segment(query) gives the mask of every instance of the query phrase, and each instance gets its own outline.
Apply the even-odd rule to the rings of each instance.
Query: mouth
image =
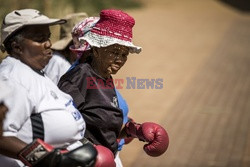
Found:
[[[48,49],[44,51],[43,56],[44,54],[42,62],[41,63],[43,68],[48,64],[53,55],[53,51],[50,49]]]
[[[121,67],[118,65],[114,64],[112,65],[111,66],[112,70],[114,71],[118,71]]]
[[[53,52],[50,48],[49,50],[46,50],[44,54],[45,55],[45,59],[48,61],[52,58],[53,54]]]
[[[45,55],[51,57],[52,57],[53,53],[54,52],[50,49],[49,49],[45,51]]]

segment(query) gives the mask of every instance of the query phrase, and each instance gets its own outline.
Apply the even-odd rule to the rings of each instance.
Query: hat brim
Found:
[[[52,25],[63,24],[67,22],[65,19],[56,19],[50,18],[48,19],[34,19],[31,21],[23,24],[24,26],[27,25]]]
[[[129,47],[129,52],[131,53],[135,53],[139,54],[141,52],[142,48],[138,46],[135,46],[132,42],[123,40],[116,38],[108,36],[102,35],[97,34],[92,32],[89,32],[83,36],[78,39],[83,39],[87,41],[91,46],[94,46],[99,48],[102,47],[106,47],[114,44],[118,44],[120,45]]]
[[[63,50],[69,45],[72,40],[72,37],[71,36],[67,36],[67,37],[61,39],[52,44],[52,47],[51,48],[55,50]]]

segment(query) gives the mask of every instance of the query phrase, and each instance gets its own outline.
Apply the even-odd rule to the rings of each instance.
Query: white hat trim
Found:
[[[80,41],[81,39],[85,40],[92,46],[98,47],[98,48],[102,47],[106,47],[115,44],[117,44],[129,47],[130,49],[130,53],[137,53],[137,54],[141,52],[142,48],[138,46],[136,46],[131,42],[108,36],[102,35],[97,34],[90,31],[91,32],[86,33],[84,36],[79,38]]]

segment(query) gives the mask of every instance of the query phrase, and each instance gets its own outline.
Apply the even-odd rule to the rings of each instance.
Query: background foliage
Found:
[[[34,8],[39,10],[47,15],[52,16],[61,17],[67,14],[77,12],[85,12],[89,14],[90,15],[94,15],[98,13],[101,9],[110,8],[121,9],[136,8],[142,6],[140,0],[6,0],[0,0],[0,16],[2,20],[3,16],[11,11],[16,9],[27,8]]]

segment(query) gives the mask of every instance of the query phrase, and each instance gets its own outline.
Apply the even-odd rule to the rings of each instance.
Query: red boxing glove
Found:
[[[142,124],[138,124],[134,122],[129,122],[125,124],[126,130],[126,132],[128,136],[135,137],[143,141],[148,142],[148,144],[145,144],[144,147],[144,151],[149,155],[155,157],[162,155],[167,149],[169,144],[169,138],[167,133],[165,129],[159,125],[155,123],[150,122],[146,122]]]
[[[95,147],[98,153],[97,156],[96,160],[95,167],[116,167],[115,161],[114,160],[114,156],[112,152],[107,148],[101,145],[95,145]]]

